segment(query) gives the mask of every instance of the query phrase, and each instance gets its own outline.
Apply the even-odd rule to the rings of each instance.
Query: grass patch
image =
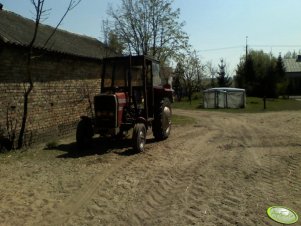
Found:
[[[266,109],[264,109],[264,103],[262,98],[252,97],[247,97],[247,104],[246,108],[242,109],[223,109],[223,111],[227,112],[231,112],[252,113],[268,112],[283,111],[292,111],[301,110],[301,101],[296,100],[292,99],[281,99],[283,98],[275,99],[267,99],[266,102]]]
[[[202,98],[198,99],[193,99],[190,104],[190,102],[185,99],[184,99],[180,102],[174,102],[172,106],[174,108],[189,110],[196,110],[217,111],[227,112],[248,113],[270,112],[272,111],[292,111],[301,110],[301,101],[293,99],[281,99],[283,98],[275,99],[267,99],[266,102],[266,109],[264,109],[263,99],[262,98],[252,97],[247,97],[247,103],[246,108],[240,109],[204,109],[203,106],[203,100]]]
[[[185,98],[183,98],[180,103],[176,101],[172,104],[172,108],[175,108],[189,110],[193,110],[202,109],[203,107],[203,100],[202,98],[198,99],[192,99],[191,103]]]
[[[183,116],[173,114],[172,117],[172,122],[174,125],[185,126],[183,125],[194,124],[196,121],[196,119],[192,118],[193,117]]]

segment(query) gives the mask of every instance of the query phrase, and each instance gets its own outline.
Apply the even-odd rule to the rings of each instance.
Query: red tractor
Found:
[[[172,92],[170,85],[163,85],[159,73],[159,62],[147,56],[128,56],[124,57],[115,57],[103,59],[103,70],[101,78],[101,94],[94,96],[94,107],[95,115],[91,118],[83,115],[77,127],[76,136],[77,144],[82,147],[88,145],[95,133],[105,137],[122,137],[132,129],[132,141],[133,149],[138,152],[143,151],[146,141],[147,130],[151,127],[154,136],[156,140],[161,140],[165,139],[169,136],[171,128],[171,114]]]

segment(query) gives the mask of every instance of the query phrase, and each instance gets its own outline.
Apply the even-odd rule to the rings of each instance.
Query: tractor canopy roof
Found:
[[[114,57],[104,58],[102,62],[103,66],[102,81],[102,88],[117,87],[144,86],[149,85],[157,85],[161,83],[159,72],[159,61],[149,56],[141,55],[135,56],[128,56]]]

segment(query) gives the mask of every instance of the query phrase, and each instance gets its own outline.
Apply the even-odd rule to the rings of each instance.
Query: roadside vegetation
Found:
[[[172,119],[172,123],[173,125],[182,126],[193,124],[197,121],[194,118],[186,116],[182,116],[174,114],[173,113]]]
[[[262,98],[254,97],[247,97],[246,99],[247,105],[246,103],[246,108],[238,109],[204,109],[203,106],[203,100],[201,95],[195,95],[191,102],[187,99],[189,98],[184,98],[179,102],[175,101],[173,104],[173,108],[191,110],[199,110],[214,111],[245,113],[258,113],[263,112],[280,111],[284,111],[301,110],[301,102],[300,100],[280,98],[268,98],[266,101],[266,109],[264,109],[263,100]]]

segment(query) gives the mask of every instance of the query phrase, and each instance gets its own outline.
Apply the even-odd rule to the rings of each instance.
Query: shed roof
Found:
[[[285,59],[283,60],[286,72],[301,72],[301,61],[299,60],[300,58],[300,54],[297,59]]]
[[[100,59],[104,58],[106,52],[104,44],[97,39],[82,35],[75,34],[64,30],[58,29],[53,36],[46,46],[44,46],[46,41],[53,31],[54,29],[53,27],[46,25],[40,24],[36,41],[34,45],[35,48],[41,48],[54,52],[69,54],[84,57]],[[33,20],[28,19],[9,11],[4,10],[0,10],[0,43],[2,40],[3,43],[8,44],[20,46],[28,46],[33,36],[35,23]]]

